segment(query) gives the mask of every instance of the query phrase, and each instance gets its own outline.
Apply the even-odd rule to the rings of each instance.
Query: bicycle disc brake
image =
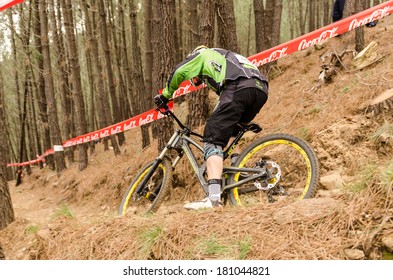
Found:
[[[279,183],[281,176],[281,171],[280,167],[276,162],[269,160],[264,160],[262,161],[257,163],[257,165],[265,169],[268,175],[266,179],[262,181],[254,181],[254,183],[255,187],[261,190],[269,190],[273,188]]]

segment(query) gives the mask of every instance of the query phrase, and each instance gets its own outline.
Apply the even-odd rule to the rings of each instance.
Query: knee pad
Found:
[[[206,161],[209,157],[213,155],[217,155],[221,157],[222,158],[224,157],[223,153],[222,148],[220,145],[216,145],[212,143],[209,143],[205,142],[204,145],[204,160]]]

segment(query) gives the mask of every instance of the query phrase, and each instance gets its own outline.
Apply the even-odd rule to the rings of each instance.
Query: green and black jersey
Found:
[[[231,51],[217,48],[211,48],[209,49],[202,49],[197,53],[189,57],[184,61],[177,65],[171,75],[162,93],[166,98],[170,99],[183,81],[190,79],[197,76],[203,80],[205,84],[219,95],[220,95],[226,84],[236,80],[242,80],[243,88],[247,87],[266,88],[261,85],[261,81],[267,84],[267,79],[261,74],[257,67],[252,64],[247,58]]]

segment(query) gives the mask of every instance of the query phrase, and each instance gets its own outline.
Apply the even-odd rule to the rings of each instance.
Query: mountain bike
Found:
[[[297,137],[287,134],[273,134],[256,139],[243,150],[232,164],[223,168],[222,183],[221,187],[223,204],[238,205],[251,205],[258,203],[274,202],[282,197],[292,197],[302,199],[315,197],[319,180],[319,164],[316,156],[309,144]],[[156,211],[172,188],[173,172],[178,164],[185,154],[205,194],[208,195],[208,186],[205,162],[200,160],[203,156],[202,136],[192,130],[181,122],[167,106],[158,110],[164,115],[173,119],[179,125],[170,139],[157,158],[143,167],[131,182],[123,197],[118,211],[120,215],[125,215],[130,207],[136,213],[140,212],[147,213]],[[224,160],[230,156],[246,132],[258,133],[263,130],[258,124],[252,122],[238,124],[240,128],[239,133],[224,151]]]

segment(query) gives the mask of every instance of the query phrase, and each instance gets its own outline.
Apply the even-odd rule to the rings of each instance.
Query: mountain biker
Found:
[[[223,149],[228,143],[231,137],[237,135],[239,122],[249,122],[253,120],[268,99],[268,81],[248,59],[238,54],[228,50],[217,48],[209,48],[205,46],[199,46],[188,55],[185,60],[176,66],[170,76],[161,94],[153,97],[158,108],[163,108],[183,81],[190,80],[191,84],[196,87],[203,83],[220,96],[218,104],[206,123],[203,136],[204,148],[204,158],[206,162],[208,181],[208,197],[200,201],[188,203],[184,207],[188,209],[194,209],[209,208],[220,205],[221,195],[221,180],[223,168]]]

